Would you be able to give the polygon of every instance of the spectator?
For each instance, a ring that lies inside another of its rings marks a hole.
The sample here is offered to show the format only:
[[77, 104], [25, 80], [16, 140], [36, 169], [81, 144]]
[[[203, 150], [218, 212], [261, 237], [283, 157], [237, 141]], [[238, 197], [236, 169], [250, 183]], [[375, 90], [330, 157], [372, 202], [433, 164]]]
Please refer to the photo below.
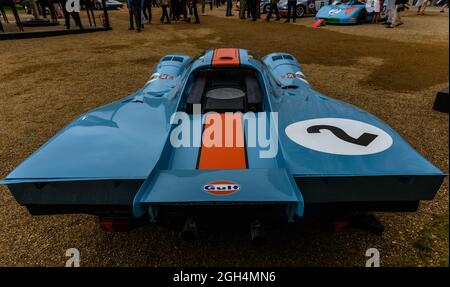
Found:
[[247, 4], [247, 0], [240, 0], [239, 15], [240, 19], [246, 19], [245, 15]]
[[386, 22], [384, 23], [389, 26], [392, 24], [392, 23], [395, 12], [395, 0], [387, 0], [387, 8], [388, 18]]
[[378, 24], [380, 19], [380, 14], [382, 10], [383, 4], [384, 6], [384, 1], [382, 0], [373, 0], [374, 2], [374, 15], [372, 19], [372, 24]]
[[287, 20], [284, 22], [289, 23], [290, 21], [291, 16], [293, 17], [293, 21], [295, 24], [296, 20], [296, 5], [297, 1], [295, 0], [288, 0], [287, 10], [288, 8], [287, 15]]
[[206, 0], [201, 0], [202, 16], [206, 16], [205, 7], [206, 9]]
[[61, 6], [57, 0], [53, 0], [53, 5], [57, 18], [64, 18], [64, 13]]
[[232, 12], [233, 2], [232, 0], [227, 0], [226, 5], [226, 16], [233, 16]]
[[395, 5], [396, 5], [394, 10], [395, 12], [392, 21], [391, 25], [390, 25], [385, 28], [392, 28], [397, 27], [404, 24], [401, 20], [400, 13], [406, 9], [410, 9], [405, 6], [407, 2], [407, 0], [395, 0]]
[[166, 19], [166, 24], [170, 24], [170, 20], [167, 9], [169, 7], [170, 1], [171, 0], [161, 0], [160, 3], [162, 10], [162, 16], [160, 20], [161, 23], [164, 24], [164, 19]]
[[[142, 23], [142, 9], [141, 0], [128, 0], [127, 3], [129, 14], [129, 16], [130, 26], [128, 30], [135, 30], [134, 25], [136, 22], [137, 31], [140, 32], [142, 28], [143, 24]], [[64, 10], [65, 9], [65, 5], [63, 5]], [[143, 0], [142, 0], [142, 4], [143, 4]]]
[[174, 21], [178, 21], [179, 19], [181, 8], [180, 0], [171, 0], [170, 3], [170, 18]]
[[77, 26], [81, 29], [83, 29], [83, 26], [82, 26], [79, 12], [71, 12], [69, 13], [66, 8], [66, 4], [67, 0], [61, 0], [61, 7], [62, 5], [65, 21], [65, 23], [66, 29], [70, 29], [70, 16], [72, 17], [75, 22], [76, 26]]
[[270, 5], [269, 11], [266, 20], [269, 21], [270, 21], [272, 14], [275, 13], [276, 17], [276, 21], [280, 20], [280, 17], [278, 8], [278, 4], [279, 0], [271, 0]]
[[424, 15], [425, 13], [425, 11], [429, 3], [429, 0], [422, 0], [421, 5], [419, 5], [417, 13], [419, 15]]
[[445, 8], [448, 8], [448, 0], [445, 0], [445, 1], [440, 11], [442, 14], [444, 12]]
[[255, 0], [255, 6], [256, 18], [259, 19], [260, 19], [260, 4], [261, 0]]
[[[146, 22], [147, 20], [146, 24], [151, 24], [152, 16], [152, 10], [151, 12], [152, 5], [151, 0], [144, 0], [144, 3], [143, 12]], [[148, 14], [147, 12], [148, 10]]]
[[198, 15], [197, 4], [198, 0], [189, 0], [190, 6], [190, 11], [193, 11], [190, 13], [190, 17], [193, 14], [195, 18], [195, 20], [194, 24], [200, 24], [199, 16]]
[[[188, 17], [187, 2], [186, 0], [180, 0], [180, 9], [179, 14], [181, 15], [182, 13], [183, 17], [183, 20], [187, 22], [188, 21]], [[189, 20], [190, 22], [190, 17]]]
[[256, 1], [260, 1], [258, 0], [247, 0], [247, 3], [249, 11], [251, 15], [252, 19], [251, 21], [255, 21], [257, 20], [256, 5]]

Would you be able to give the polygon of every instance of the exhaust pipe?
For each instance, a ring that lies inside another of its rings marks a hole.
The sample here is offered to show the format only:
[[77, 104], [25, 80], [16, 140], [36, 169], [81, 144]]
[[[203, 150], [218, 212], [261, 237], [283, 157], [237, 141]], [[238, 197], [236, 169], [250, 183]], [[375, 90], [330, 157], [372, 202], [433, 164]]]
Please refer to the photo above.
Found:
[[197, 225], [195, 221], [191, 218], [187, 218], [187, 219], [183, 227], [181, 234], [182, 239], [186, 241], [191, 242], [195, 240], [196, 239], [198, 234], [197, 229]]
[[258, 220], [256, 220], [252, 222], [250, 228], [251, 236], [251, 240], [254, 246], [260, 246], [264, 244], [266, 240], [264, 228], [260, 221]]

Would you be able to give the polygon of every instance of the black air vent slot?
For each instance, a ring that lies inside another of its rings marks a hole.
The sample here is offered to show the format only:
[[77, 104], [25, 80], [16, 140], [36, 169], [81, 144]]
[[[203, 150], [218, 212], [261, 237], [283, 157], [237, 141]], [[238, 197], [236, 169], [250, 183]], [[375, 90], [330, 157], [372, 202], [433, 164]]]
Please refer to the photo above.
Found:
[[172, 56], [167, 56], [165, 57], [160, 61], [165, 62], [170, 61], [183, 62], [184, 59], [182, 57]]
[[181, 57], [175, 57], [177, 56], [173, 57], [172, 61], [183, 62], [184, 59]]
[[272, 61], [282, 60], [283, 58], [283, 56], [279, 55], [278, 56], [274, 56], [272, 57]]
[[289, 55], [276, 55], [278, 56], [273, 56], [272, 59], [272, 61], [276, 61], [284, 59], [285, 60], [293, 60], [293, 57]]

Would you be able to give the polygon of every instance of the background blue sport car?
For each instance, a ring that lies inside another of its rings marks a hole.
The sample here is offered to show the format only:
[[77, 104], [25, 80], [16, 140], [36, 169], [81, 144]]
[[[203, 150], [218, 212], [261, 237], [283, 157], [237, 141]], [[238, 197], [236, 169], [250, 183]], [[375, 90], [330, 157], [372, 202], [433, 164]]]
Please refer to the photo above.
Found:
[[[372, 20], [374, 14], [373, 11], [368, 11], [366, 7], [366, 3], [356, 0], [351, 0], [345, 3], [340, 2], [336, 2], [331, 5], [324, 6], [318, 11], [315, 17], [317, 19], [324, 19], [327, 24], [360, 24], [368, 22]], [[387, 7], [383, 6], [383, 11], [380, 16], [381, 20], [386, 17], [385, 8]]]

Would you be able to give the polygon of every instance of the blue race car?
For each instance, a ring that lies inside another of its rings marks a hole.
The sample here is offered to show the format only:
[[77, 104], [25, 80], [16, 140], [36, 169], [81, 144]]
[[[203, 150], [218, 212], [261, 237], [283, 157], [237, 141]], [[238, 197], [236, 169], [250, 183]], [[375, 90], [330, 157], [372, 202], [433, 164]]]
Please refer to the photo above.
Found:
[[[315, 15], [320, 8], [332, 2], [329, 0], [297, 0], [296, 9], [295, 8], [296, 17], [299, 18], [303, 17], [306, 15]], [[287, 0], [280, 0], [277, 5], [281, 17], [287, 17]], [[271, 0], [262, 0], [260, 6], [261, 14], [269, 13]]]
[[[359, 24], [366, 23], [372, 21], [374, 14], [372, 7], [368, 5], [364, 2], [359, 0], [351, 0], [345, 3], [343, 2], [337, 1], [331, 5], [324, 6], [316, 13], [315, 19], [324, 19], [326, 24], [341, 24], [345, 25], [354, 24]], [[384, 20], [386, 17], [386, 5], [384, 5], [381, 13], [380, 14], [380, 20]]]
[[416, 211], [420, 200], [432, 200], [446, 176], [410, 146], [400, 135], [378, 118], [352, 105], [324, 96], [313, 89], [305, 78], [299, 63], [292, 55], [285, 53], [272, 53], [260, 59], [247, 50], [235, 48], [209, 49], [194, 60], [186, 55], [166, 55], [160, 60], [148, 82], [138, 91], [118, 101], [87, 112], [69, 124], [6, 176], [0, 183], [8, 186], [16, 200], [33, 214], [87, 213], [99, 216], [101, 225], [107, 231], [121, 219], [144, 218], [151, 222], [182, 221], [190, 229], [199, 218], [213, 219], [222, 216], [237, 222], [277, 219], [292, 222], [306, 215], [335, 212], [339, 214], [369, 211]]

